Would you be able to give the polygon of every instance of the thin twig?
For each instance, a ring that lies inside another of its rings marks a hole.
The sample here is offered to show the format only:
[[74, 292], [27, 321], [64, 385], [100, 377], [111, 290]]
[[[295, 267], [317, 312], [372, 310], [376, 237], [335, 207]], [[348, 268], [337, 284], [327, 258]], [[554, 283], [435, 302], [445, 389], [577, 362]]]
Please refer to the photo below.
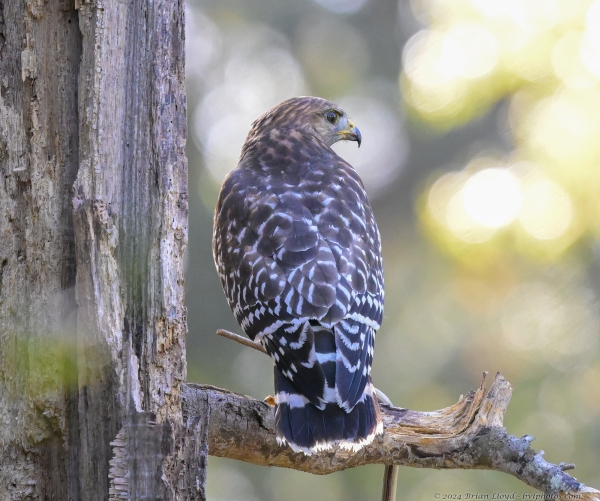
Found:
[[393, 501], [396, 499], [397, 483], [398, 476], [399, 466], [395, 465], [386, 465], [384, 472], [382, 492], [382, 501]]
[[223, 329], [218, 329], [216, 333], [220, 336], [230, 339], [261, 352], [267, 354], [265, 348], [259, 343], [253, 341], [247, 338]]
[[382, 402], [391, 407], [393, 407], [393, 405], [391, 401], [387, 395], [377, 388], [375, 388], [375, 392], [378, 399]]
[[[382, 501], [394, 501], [396, 498], [397, 484], [399, 469], [397, 465], [390, 464], [385, 466], [384, 473], [382, 491]], [[375, 388], [375, 392], [379, 400], [389, 406], [393, 407], [391, 400], [379, 389]]]

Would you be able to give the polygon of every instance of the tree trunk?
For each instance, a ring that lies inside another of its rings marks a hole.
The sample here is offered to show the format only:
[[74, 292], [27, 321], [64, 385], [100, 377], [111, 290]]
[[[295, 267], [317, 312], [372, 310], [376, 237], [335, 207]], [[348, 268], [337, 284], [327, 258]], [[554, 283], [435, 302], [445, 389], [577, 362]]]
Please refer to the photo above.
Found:
[[196, 418], [186, 425], [197, 433], [199, 443], [183, 440], [186, 430], [181, 411], [181, 384], [185, 377], [186, 313], [183, 304], [183, 255], [187, 239], [187, 166], [184, 154], [187, 114], [184, 87], [184, 11], [182, 2], [105, 1], [75, 2], [64, 0], [0, 0], [0, 168], [2, 173], [0, 241], [0, 499], [204, 499], [201, 468], [184, 469], [186, 455], [195, 454], [197, 459], [207, 452], [201, 442], [206, 421]]

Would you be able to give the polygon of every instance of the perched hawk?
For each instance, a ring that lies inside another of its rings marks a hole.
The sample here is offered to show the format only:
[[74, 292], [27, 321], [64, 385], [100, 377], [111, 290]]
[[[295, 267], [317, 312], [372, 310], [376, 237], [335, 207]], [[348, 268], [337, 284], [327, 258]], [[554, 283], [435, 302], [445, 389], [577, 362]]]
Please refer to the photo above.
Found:
[[243, 147], [239, 164], [224, 181], [215, 211], [213, 249], [217, 270], [230, 307], [248, 336], [262, 344], [275, 363], [276, 432], [279, 441], [307, 454], [336, 445], [356, 450], [371, 442], [382, 430], [382, 420], [370, 376], [375, 334], [382, 321], [384, 290], [380, 236], [364, 187], [356, 171], [330, 148], [338, 140], [361, 141], [361, 134], [342, 109], [331, 102], [316, 97], [297, 97], [282, 102], [254, 122]]

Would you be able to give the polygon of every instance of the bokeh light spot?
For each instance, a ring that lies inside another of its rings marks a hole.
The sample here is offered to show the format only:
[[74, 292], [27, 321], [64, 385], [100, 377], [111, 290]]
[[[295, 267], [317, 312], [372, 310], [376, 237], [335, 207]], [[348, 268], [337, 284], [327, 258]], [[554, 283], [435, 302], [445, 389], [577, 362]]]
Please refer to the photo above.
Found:
[[420, 31], [408, 41], [403, 53], [403, 66], [407, 77], [419, 87], [430, 88], [437, 88], [457, 78], [477, 78], [489, 73], [495, 66], [497, 59], [497, 47], [495, 38], [487, 29], [478, 24], [470, 22], [463, 22], [455, 25], [446, 32], [427, 30]]
[[569, 227], [573, 218], [573, 207], [568, 193], [558, 184], [541, 176], [529, 175], [523, 181], [523, 204], [518, 217], [521, 224], [525, 230], [536, 239], [545, 240], [556, 239], [565, 233]]
[[441, 33], [429, 30], [422, 30], [413, 36], [407, 43], [403, 52], [403, 68], [406, 75], [417, 87], [428, 88], [434, 88], [442, 85], [448, 82], [452, 77], [454, 72], [451, 66], [444, 64], [442, 56], [442, 45], [443, 39]]
[[600, 77], [600, 37], [587, 31], [586, 31], [582, 37], [579, 49], [579, 56], [584, 67], [592, 74], [597, 77]]
[[427, 199], [427, 207], [429, 212], [438, 224], [446, 226], [447, 221], [447, 210], [451, 199], [460, 191], [466, 180], [466, 176], [461, 172], [449, 172], [440, 177], [430, 188]]
[[582, 46], [582, 32], [571, 30], [556, 42], [552, 52], [551, 61], [555, 75], [564, 82], [568, 87], [579, 88], [589, 87], [596, 84], [598, 80], [589, 70], [584, 63], [581, 56], [586, 54], [580, 49]]
[[542, 159], [547, 158], [555, 173], [565, 185], [587, 186], [598, 172], [597, 166], [600, 153], [600, 145], [597, 140], [600, 134], [600, 115], [597, 110], [600, 109], [600, 94], [595, 88], [575, 90], [564, 88], [553, 96], [541, 101], [523, 124], [524, 138], [531, 151]]
[[515, 175], [505, 169], [499, 168], [488, 168], [474, 174], [466, 183], [462, 191], [462, 201], [467, 215], [473, 220], [487, 228], [499, 228], [512, 222], [516, 217], [521, 207], [522, 197], [519, 181]]
[[521, 27], [525, 30], [536, 31], [548, 31], [557, 25], [560, 20], [560, 6], [561, 0], [511, 0], [506, 3], [510, 6], [510, 13], [513, 20]]
[[448, 227], [457, 237], [466, 242], [471, 243], [480, 243], [489, 240], [494, 234], [496, 229], [492, 227], [486, 227], [476, 223], [466, 209], [461, 192], [455, 195], [451, 198], [447, 207], [446, 218], [446, 222]]
[[222, 50], [222, 39], [220, 31], [216, 24], [210, 19], [199, 9], [192, 8], [186, 3], [186, 53], [187, 57], [186, 62], [186, 77], [191, 77], [204, 78], [210, 65], [215, 62]]
[[447, 65], [446, 72], [463, 78], [478, 78], [490, 72], [495, 66], [497, 59], [497, 47], [496, 40], [489, 30], [476, 23], [468, 22], [461, 22], [453, 26], [446, 34], [442, 43], [441, 55], [445, 65]]
[[600, 38], [600, 0], [597, 0], [592, 3], [587, 11], [586, 16], [586, 29], [593, 35], [598, 38]]

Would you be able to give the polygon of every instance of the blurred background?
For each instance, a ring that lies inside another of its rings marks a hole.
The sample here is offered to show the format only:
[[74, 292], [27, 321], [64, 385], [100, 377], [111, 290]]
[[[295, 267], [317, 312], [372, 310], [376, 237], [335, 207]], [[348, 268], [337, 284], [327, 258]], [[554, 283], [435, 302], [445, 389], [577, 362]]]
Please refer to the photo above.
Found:
[[[577, 463], [573, 475], [590, 486], [600, 487], [600, 366], [599, 354], [600, 222], [600, 0], [220, 0], [189, 0], [187, 8], [187, 84], [189, 109], [190, 235], [186, 264], [188, 318], [188, 380], [223, 387], [261, 399], [273, 392], [272, 363], [263, 355], [214, 335], [218, 327], [242, 333], [227, 305], [213, 265], [211, 251], [212, 216], [221, 180], [237, 163], [240, 149], [252, 121], [276, 103], [294, 95], [317, 95], [339, 103], [361, 129], [364, 147], [340, 143], [333, 147], [359, 171], [369, 193], [382, 236], [386, 286], [386, 316], [376, 341], [373, 380], [397, 405], [417, 410], [435, 410], [455, 403], [459, 395], [477, 387], [483, 371], [501, 371], [515, 388], [504, 423], [512, 435], [535, 435], [534, 448], [545, 450], [547, 461]], [[379, 500], [383, 466], [363, 467], [324, 477], [210, 457], [207, 492], [211, 501]], [[400, 468], [398, 499], [428, 500], [438, 493], [533, 492], [508, 475], [482, 471], [441, 471]]]

